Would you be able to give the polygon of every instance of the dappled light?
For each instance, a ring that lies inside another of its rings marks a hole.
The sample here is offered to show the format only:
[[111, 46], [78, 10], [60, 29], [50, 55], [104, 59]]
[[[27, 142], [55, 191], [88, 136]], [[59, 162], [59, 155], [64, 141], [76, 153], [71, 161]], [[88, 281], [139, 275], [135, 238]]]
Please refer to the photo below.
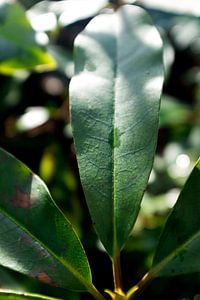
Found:
[[42, 107], [29, 107], [28, 109], [27, 107], [25, 114], [20, 117], [17, 122], [16, 126], [17, 126], [19, 130], [29, 130], [42, 125], [43, 124], [49, 119], [49, 115], [48, 110]]
[[195, 16], [200, 16], [200, 5], [199, 0], [189, 0], [191, 1], [185, 0], [178, 1], [170, 0], [161, 0], [163, 1], [157, 0], [139, 0], [139, 3], [142, 3], [143, 5], [147, 5], [147, 7], [158, 9], [160, 9], [164, 11], [175, 13], [186, 14], [191, 14]]
[[28, 16], [31, 22], [32, 27], [37, 31], [50, 31], [56, 28], [57, 22], [55, 14], [51, 12], [42, 14], [40, 15], [36, 15], [30, 11], [28, 14]]
[[[157, 300], [198, 300], [200, 276], [200, 163], [198, 159], [200, 151], [200, 0], [27, 0], [0, 0], [0, 215], [0, 300], [43, 300], [104, 300], [110, 297], [114, 300], [152, 299]], [[25, 294], [15, 293], [22, 290]]]
[[184, 154], [180, 154], [176, 159], [176, 165], [182, 169], [185, 169], [189, 167], [190, 163], [190, 159], [188, 155]]
[[142, 25], [136, 32], [136, 36], [137, 36], [139, 40], [140, 38], [142, 42], [150, 48], [160, 49], [159, 48], [161, 44], [161, 41], [159, 39], [155, 39], [155, 32], [154, 28], [151, 28], [151, 27], [147, 25]]

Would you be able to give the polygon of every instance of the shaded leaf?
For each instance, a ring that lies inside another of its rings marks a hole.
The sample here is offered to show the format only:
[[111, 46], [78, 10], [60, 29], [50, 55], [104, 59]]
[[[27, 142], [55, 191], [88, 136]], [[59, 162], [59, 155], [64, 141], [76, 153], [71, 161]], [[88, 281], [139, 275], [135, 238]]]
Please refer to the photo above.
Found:
[[35, 39], [35, 33], [32, 28], [26, 17], [25, 12], [19, 4], [15, 3], [6, 3], [0, 5], [0, 73], [11, 74], [17, 70], [30, 69], [39, 69], [37, 70], [51, 69], [55, 67], [55, 62], [53, 58], [41, 47], [40, 48]]
[[8, 290], [1, 290], [0, 288], [0, 300], [24, 300], [22, 299], [35, 300], [39, 299], [48, 300], [61, 300], [61, 299], [49, 297], [37, 294], [33, 294], [27, 293], [17, 292]]
[[30, 276], [50, 285], [76, 290], [87, 290], [91, 285], [91, 274], [86, 256], [78, 238], [69, 223], [53, 201], [44, 183], [23, 164], [12, 156], [1, 149], [0, 152], [0, 247], [0, 264], [4, 266]]
[[23, 282], [17, 278], [16, 278], [15, 274], [8, 269], [4, 267], [0, 266], [0, 287], [4, 288], [5, 289], [14, 289], [16, 291], [22, 291], [24, 288]]
[[146, 187], [153, 160], [157, 135], [159, 104], [163, 78], [162, 53], [162, 44], [158, 32], [153, 26], [149, 17], [143, 9], [127, 5], [122, 7], [112, 15], [102, 14], [93, 19], [86, 28], [77, 38], [75, 42], [75, 75], [70, 83], [72, 123], [80, 174], [88, 205], [99, 236], [110, 256], [115, 256], [124, 244], [137, 216], [144, 191]]
[[168, 219], [163, 232], [161, 236], [154, 260], [155, 272], [155, 276], [170, 276], [198, 272], [200, 271], [200, 195], [200, 161], [199, 159], [187, 181]]

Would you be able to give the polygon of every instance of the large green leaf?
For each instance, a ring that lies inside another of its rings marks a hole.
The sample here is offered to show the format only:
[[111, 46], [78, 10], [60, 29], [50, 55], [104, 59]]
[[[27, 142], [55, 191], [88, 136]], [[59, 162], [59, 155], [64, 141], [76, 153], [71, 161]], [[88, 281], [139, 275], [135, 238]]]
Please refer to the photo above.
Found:
[[187, 181], [167, 221], [159, 242], [154, 261], [155, 270], [153, 271], [156, 276], [170, 276], [183, 274], [196, 272], [200, 272], [200, 159], [199, 159]]
[[41, 47], [37, 43], [35, 37], [35, 33], [32, 28], [26, 17], [25, 12], [19, 4], [10, 2], [0, 3], [0, 73], [11, 74], [17, 70], [30, 69], [51, 69], [55, 67], [55, 62], [53, 58]]
[[98, 233], [110, 256], [114, 257], [123, 245], [136, 219], [140, 207], [140, 203], [146, 186], [153, 161], [157, 135], [159, 103], [163, 79], [162, 52], [162, 44], [159, 34], [152, 24], [150, 19], [144, 10], [138, 7], [126, 5], [113, 14], [102, 14], [93, 19], [86, 28], [77, 38], [75, 42], [75, 74], [70, 85], [72, 124], [81, 179], [90, 211]]
[[86, 256], [78, 238], [69, 223], [53, 201], [44, 183], [23, 164], [4, 150], [0, 149], [0, 250], [0, 264], [11, 269], [21, 272], [48, 284], [73, 290], [86, 290], [92, 288], [90, 270]]
[[62, 300], [60, 299], [54, 298], [36, 294], [24, 293], [12, 291], [1, 290], [0, 288], [0, 300], [27, 300], [25, 299], [31, 300], [35, 300], [39, 299], [44, 300]]

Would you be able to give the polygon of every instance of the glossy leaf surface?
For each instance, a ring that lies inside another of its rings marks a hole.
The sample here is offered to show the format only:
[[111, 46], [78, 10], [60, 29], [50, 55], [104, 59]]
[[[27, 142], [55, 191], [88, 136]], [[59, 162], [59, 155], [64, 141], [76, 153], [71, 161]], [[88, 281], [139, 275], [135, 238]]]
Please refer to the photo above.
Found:
[[36, 40], [35, 33], [32, 28], [26, 17], [25, 12], [19, 4], [10, 2], [0, 4], [0, 73], [7, 74], [11, 74], [18, 70], [29, 69], [36, 69], [40, 70], [51, 69], [55, 67], [55, 62], [53, 58], [41, 47], [37, 44]]
[[62, 300], [57, 298], [47, 297], [42, 295], [26, 293], [22, 293], [13, 291], [9, 291], [3, 290], [0, 289], [0, 300], [27, 300], [25, 299], [32, 300], [42, 299], [45, 300]]
[[168, 219], [160, 239], [154, 261], [155, 268], [156, 276], [170, 276], [198, 272], [200, 271], [200, 199], [200, 161], [199, 159], [187, 181]]
[[86, 28], [77, 38], [75, 42], [75, 73], [70, 86], [72, 123], [80, 174], [90, 212], [101, 240], [110, 256], [114, 257], [124, 244], [137, 216], [144, 191], [146, 187], [153, 160], [157, 135], [159, 103], [163, 78], [162, 55], [162, 44], [159, 34], [152, 24], [150, 18], [142, 8], [126, 5], [111, 15], [102, 14], [93, 19]]
[[44, 183], [23, 164], [5, 151], [1, 149], [0, 152], [0, 249], [0, 264], [4, 266], [30, 276], [48, 284], [64, 288], [68, 288], [74, 290], [86, 290], [91, 284], [91, 278], [90, 271], [87, 259], [79, 240], [68, 221], [54, 203]]

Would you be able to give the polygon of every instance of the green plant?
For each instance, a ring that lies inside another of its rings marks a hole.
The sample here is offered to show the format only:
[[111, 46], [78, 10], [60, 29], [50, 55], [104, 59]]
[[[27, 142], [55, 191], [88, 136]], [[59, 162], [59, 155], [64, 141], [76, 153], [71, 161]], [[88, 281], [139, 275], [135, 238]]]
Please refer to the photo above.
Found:
[[[155, 151], [158, 127], [159, 105], [164, 75], [162, 61], [162, 43], [159, 35], [146, 12], [140, 8], [132, 6], [121, 6], [112, 14], [102, 14], [93, 19], [86, 28], [77, 38], [75, 44], [75, 74], [70, 85], [71, 101], [71, 112], [73, 131], [81, 179], [89, 209], [98, 234], [112, 262], [113, 267], [114, 291], [106, 290], [113, 300], [134, 299], [149, 282], [157, 277], [199, 272], [200, 268], [199, 259], [199, 205], [198, 200], [200, 193], [200, 160], [195, 166], [165, 226], [157, 249], [152, 268], [141, 280], [126, 293], [121, 285], [120, 253], [136, 220], [152, 166]], [[87, 291], [96, 299], [102, 300], [106, 298], [93, 286], [89, 265], [82, 246], [75, 232], [66, 218], [54, 203], [44, 183], [23, 164], [2, 149], [0, 155], [0, 226], [0, 263], [4, 266], [28, 275], [50, 285], [77, 291]], [[44, 296], [1, 291], [0, 299], [53, 299]], [[176, 232], [172, 231], [176, 226]]]

